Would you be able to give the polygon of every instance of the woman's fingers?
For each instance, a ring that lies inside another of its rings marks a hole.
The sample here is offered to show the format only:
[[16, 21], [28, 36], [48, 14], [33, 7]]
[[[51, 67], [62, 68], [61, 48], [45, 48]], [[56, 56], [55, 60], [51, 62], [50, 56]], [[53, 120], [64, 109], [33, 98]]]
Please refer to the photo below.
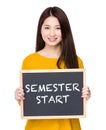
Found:
[[15, 98], [17, 101], [21, 101], [24, 100], [24, 93], [22, 88], [17, 88], [15, 91]]
[[91, 96], [91, 92], [89, 88], [90, 87], [85, 87], [83, 88], [82, 89], [82, 97], [87, 99], [88, 100]]

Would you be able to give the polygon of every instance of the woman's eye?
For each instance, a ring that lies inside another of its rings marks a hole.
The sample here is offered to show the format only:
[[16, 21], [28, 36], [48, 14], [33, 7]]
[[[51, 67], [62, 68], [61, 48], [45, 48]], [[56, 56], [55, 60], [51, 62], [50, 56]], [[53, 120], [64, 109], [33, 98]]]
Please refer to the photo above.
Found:
[[49, 29], [49, 27], [45, 27], [45, 29]]
[[62, 29], [58, 27], [57, 29]]
[[62, 28], [58, 27], [55, 29], [59, 30]]

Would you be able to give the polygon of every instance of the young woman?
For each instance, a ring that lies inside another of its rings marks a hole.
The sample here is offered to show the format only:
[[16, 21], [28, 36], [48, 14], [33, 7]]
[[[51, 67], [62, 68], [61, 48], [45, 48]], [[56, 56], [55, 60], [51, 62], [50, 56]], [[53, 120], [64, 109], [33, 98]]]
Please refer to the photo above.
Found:
[[[38, 25], [36, 43], [36, 52], [33, 53], [29, 55], [23, 60], [22, 69], [22, 70], [47, 69], [56, 69], [79, 68], [83, 68], [83, 62], [79, 56], [77, 56], [74, 42], [69, 21], [64, 11], [58, 7], [47, 7], [43, 12], [40, 17]], [[81, 130], [79, 119], [42, 119], [40, 120], [34, 119], [32, 120], [27, 120], [26, 127], [25, 125], [25, 130]], [[15, 98], [18, 102], [22, 102], [20, 101], [24, 100], [24, 93], [22, 89], [21, 88], [17, 88], [15, 92]], [[87, 101], [90, 97], [90, 92], [89, 87], [84, 87], [82, 91], [82, 98], [86, 98]]]

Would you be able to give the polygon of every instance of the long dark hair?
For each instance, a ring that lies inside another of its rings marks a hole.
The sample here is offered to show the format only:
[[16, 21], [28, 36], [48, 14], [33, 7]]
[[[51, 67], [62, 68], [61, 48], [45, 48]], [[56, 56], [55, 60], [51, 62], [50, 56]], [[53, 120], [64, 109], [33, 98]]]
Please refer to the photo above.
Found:
[[78, 60], [75, 47], [73, 38], [71, 29], [69, 21], [64, 11], [58, 7], [49, 7], [45, 9], [42, 13], [39, 20], [38, 25], [37, 33], [36, 44], [36, 51], [38, 51], [44, 48], [45, 44], [45, 43], [42, 38], [41, 33], [41, 28], [43, 23], [45, 19], [52, 15], [53, 16], [55, 16], [58, 20], [60, 24], [62, 35], [62, 49], [60, 57], [58, 59], [57, 64], [58, 68], [61, 68], [61, 62], [63, 62], [64, 61], [66, 68], [78, 68]]

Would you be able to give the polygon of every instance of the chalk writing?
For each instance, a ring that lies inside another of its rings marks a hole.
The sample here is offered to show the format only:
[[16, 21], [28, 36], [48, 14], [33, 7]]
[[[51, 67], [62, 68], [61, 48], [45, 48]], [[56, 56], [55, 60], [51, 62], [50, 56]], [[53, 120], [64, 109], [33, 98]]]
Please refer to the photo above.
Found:
[[35, 95], [35, 99], [37, 104], [44, 103], [42, 104], [51, 103], [59, 103], [61, 104], [66, 103], [68, 102], [68, 98], [71, 96], [67, 94], [65, 95], [61, 95], [63, 94], [59, 95], [59, 94], [54, 96], [55, 95], [47, 95], [47, 93], [53, 93], [51, 92], [57, 93], [55, 92], [60, 92], [64, 91], [65, 92], [69, 92], [73, 91], [76, 92], [80, 92], [79, 85], [79, 83], [60, 83], [56, 84], [58, 83], [54, 83], [52, 84], [26, 84], [25, 86], [25, 90], [26, 94], [29, 93], [37, 93], [37, 94], [40, 93], [44, 92], [45, 93], [46, 91], [46, 96], [45, 94], [43, 95], [37, 95], [36, 97], [36, 94]]
[[29, 85], [31, 84], [27, 84], [25, 85], [26, 91], [26, 93], [33, 92], [51, 92], [64, 91], [62, 90], [69, 91], [79, 91], [80, 93], [80, 91], [79, 87], [78, 89], [79, 85], [78, 83], [68, 83], [64, 84], [66, 83], [56, 84], [57, 83], [53, 84], [41, 84], [43, 85], [39, 84], [33, 84]]
[[61, 103], [59, 104], [67, 103], [69, 95], [57, 95], [54, 97], [53, 95], [49, 97], [50, 96], [47, 95], [43, 96], [37, 96], [36, 98], [37, 100], [37, 104], [40, 104], [41, 102], [45, 104], [48, 103]]

